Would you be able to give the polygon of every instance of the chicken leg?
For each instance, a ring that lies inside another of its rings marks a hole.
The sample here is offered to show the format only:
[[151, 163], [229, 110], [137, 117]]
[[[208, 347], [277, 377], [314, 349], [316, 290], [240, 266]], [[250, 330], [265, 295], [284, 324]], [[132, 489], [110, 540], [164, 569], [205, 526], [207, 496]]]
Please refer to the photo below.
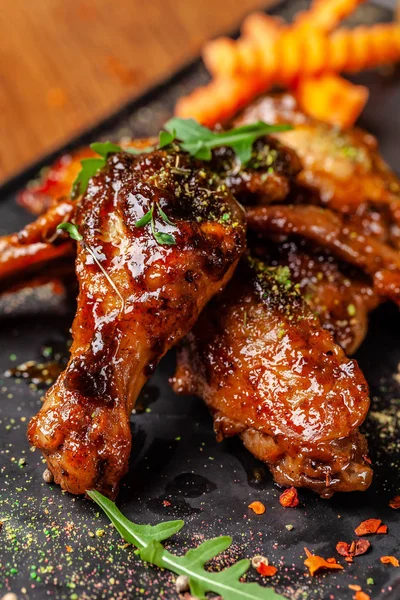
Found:
[[205, 166], [184, 153], [173, 149], [134, 156], [124, 152], [109, 157], [106, 167], [90, 181], [87, 192], [78, 200], [73, 218], [84, 240], [78, 244], [76, 270], [80, 287], [77, 312], [72, 328], [73, 341], [70, 360], [65, 370], [47, 394], [41, 410], [30, 422], [28, 435], [31, 443], [42, 451], [57, 483], [71, 493], [82, 494], [89, 489], [96, 489], [112, 498], [116, 495], [121, 477], [126, 473], [131, 446], [129, 416], [141, 388], [163, 355], [190, 330], [204, 306], [229, 280], [245, 247], [245, 214], [226, 187], [222, 188]]

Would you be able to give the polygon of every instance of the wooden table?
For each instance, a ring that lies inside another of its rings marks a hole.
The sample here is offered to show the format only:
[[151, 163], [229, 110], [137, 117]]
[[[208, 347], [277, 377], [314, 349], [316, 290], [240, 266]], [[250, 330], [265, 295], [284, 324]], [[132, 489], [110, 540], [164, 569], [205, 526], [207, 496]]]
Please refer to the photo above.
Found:
[[197, 53], [205, 40], [235, 27], [247, 12], [272, 3], [270, 0], [2, 0], [0, 14], [0, 181], [19, 171], [26, 165], [109, 113], [119, 105], [171, 71]]

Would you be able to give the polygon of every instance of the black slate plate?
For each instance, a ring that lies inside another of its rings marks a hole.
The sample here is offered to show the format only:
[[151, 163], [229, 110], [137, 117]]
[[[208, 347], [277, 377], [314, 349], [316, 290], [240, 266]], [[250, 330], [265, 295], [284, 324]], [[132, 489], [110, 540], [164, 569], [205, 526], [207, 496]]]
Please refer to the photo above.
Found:
[[[380, 555], [399, 555], [400, 529], [396, 512], [388, 507], [388, 501], [400, 491], [398, 423], [400, 408], [400, 388], [395, 375], [399, 370], [400, 317], [396, 308], [384, 306], [372, 317], [369, 335], [357, 356], [371, 386], [372, 408], [365, 427], [376, 472], [373, 485], [365, 494], [337, 495], [327, 502], [306, 491], [300, 491], [301, 507], [283, 510], [278, 501], [280, 490], [274, 485], [265, 467], [244, 450], [238, 439], [216, 444], [208, 412], [199, 399], [175, 397], [167, 382], [174, 369], [174, 354], [167, 356], [143, 392], [140, 401], [149, 408], [132, 417], [133, 447], [131, 465], [118, 501], [125, 514], [136, 521], [155, 523], [168, 518], [185, 518], [186, 526], [171, 544], [178, 551], [213, 535], [232, 534], [233, 547], [218, 564], [261, 553], [280, 569], [275, 579], [264, 582], [291, 599], [344, 600], [354, 595], [348, 584], [359, 584], [374, 599], [396, 600], [400, 598], [399, 570], [379, 563]], [[42, 481], [43, 463], [38, 452], [31, 452], [25, 436], [27, 421], [38, 410], [43, 390], [22, 380], [0, 377], [0, 521], [4, 522], [0, 534], [0, 596], [12, 590], [20, 599], [176, 599], [172, 576], [141, 563], [89, 501], [68, 495]], [[74, 308], [48, 291], [39, 298], [18, 298], [18, 303], [0, 302], [0, 373], [28, 359], [40, 359], [43, 348], [65, 351]], [[157, 132], [170, 113], [177, 97], [208, 79], [198, 59], [166, 81], [68, 145], [69, 149], [100, 138], [118, 139], [124, 133], [146, 136]], [[356, 78], [370, 87], [371, 98], [361, 124], [380, 138], [383, 155], [400, 172], [400, 159], [396, 151], [400, 129], [400, 80], [397, 72], [392, 75], [371, 73]], [[326, 557], [334, 556], [337, 540], [351, 541], [354, 528], [364, 519], [378, 517], [390, 527], [388, 535], [372, 537], [372, 550], [338, 573], [328, 573], [312, 579], [305, 574], [303, 546]], [[44, 164], [48, 164], [56, 154], [45, 159], [4, 185], [0, 192], [0, 233], [16, 230], [31, 219], [15, 202], [15, 195]], [[364, 23], [391, 19], [389, 11], [367, 4], [352, 19]], [[297, 0], [281, 4], [277, 12], [287, 18], [308, 3]], [[265, 502], [267, 512], [258, 518], [246, 508], [255, 499]], [[290, 531], [284, 527], [290, 523], [295, 527]], [[374, 584], [367, 584], [367, 578], [373, 578]]]

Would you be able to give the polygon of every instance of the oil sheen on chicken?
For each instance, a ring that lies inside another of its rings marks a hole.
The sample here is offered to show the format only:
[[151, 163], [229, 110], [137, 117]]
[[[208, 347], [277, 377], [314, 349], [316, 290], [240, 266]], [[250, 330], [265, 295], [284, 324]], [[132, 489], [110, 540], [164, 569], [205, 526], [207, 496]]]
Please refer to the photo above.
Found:
[[358, 430], [368, 411], [369, 401], [367, 384], [356, 362], [348, 358], [308, 308], [290, 280], [288, 267], [265, 267], [263, 263], [251, 258], [242, 261], [232, 281], [222, 294], [213, 299], [183, 342], [178, 353], [178, 367], [173, 383], [178, 393], [194, 393], [203, 398], [212, 412], [217, 438], [238, 434], [247, 448], [259, 459], [267, 463], [278, 484], [309, 487], [327, 498], [335, 491], [364, 490], [370, 485], [372, 474], [367, 457], [367, 442]]
[[[204, 306], [229, 280], [245, 247], [245, 214], [225, 186], [214, 180], [206, 168], [187, 155], [173, 149], [134, 156], [125, 152], [110, 156], [105, 168], [91, 180], [84, 196], [78, 199], [72, 216], [83, 238], [77, 249], [76, 271], [80, 288], [76, 315], [72, 328], [73, 340], [70, 359], [66, 369], [46, 395], [42, 408], [31, 421], [28, 434], [31, 443], [42, 451], [57, 482], [67, 491], [78, 494], [94, 488], [112, 497], [116, 494], [121, 477], [127, 472], [131, 443], [129, 416], [140, 390], [160, 359], [193, 325]], [[137, 227], [137, 222], [146, 214], [153, 214], [153, 220]], [[176, 243], [171, 245], [171, 239], [164, 236], [174, 236]]]

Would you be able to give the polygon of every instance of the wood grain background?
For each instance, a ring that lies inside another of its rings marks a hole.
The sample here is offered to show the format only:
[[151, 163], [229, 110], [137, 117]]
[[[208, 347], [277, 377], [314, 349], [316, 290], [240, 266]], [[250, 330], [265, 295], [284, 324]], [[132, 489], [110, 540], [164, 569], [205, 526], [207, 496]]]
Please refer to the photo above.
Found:
[[[272, 5], [275, 0], [0, 0], [0, 182], [18, 171], [43, 154], [55, 148], [115, 109], [125, 101], [172, 71], [198, 53], [204, 41], [237, 27], [244, 15], [252, 10]], [[397, 0], [374, 0], [379, 3], [394, 7]]]
[[122, 103], [197, 54], [203, 42], [207, 39], [237, 26], [243, 16], [251, 10], [268, 5], [267, 0], [0, 0], [0, 181], [5, 179], [44, 153], [55, 148], [74, 134], [94, 123]]

